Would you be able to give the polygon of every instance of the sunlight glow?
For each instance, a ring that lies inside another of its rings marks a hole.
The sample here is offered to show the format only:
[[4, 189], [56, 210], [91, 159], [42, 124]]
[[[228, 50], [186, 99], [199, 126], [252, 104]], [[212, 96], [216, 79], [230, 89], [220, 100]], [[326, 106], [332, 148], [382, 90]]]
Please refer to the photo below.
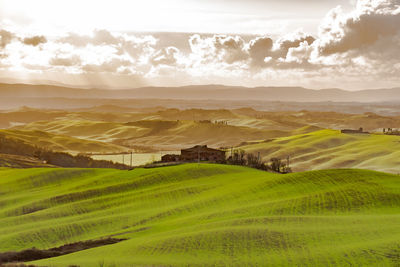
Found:
[[321, 4], [314, 4], [312, 9], [305, 9], [305, 5], [299, 5], [297, 1], [291, 1], [290, 5], [282, 5], [274, 1], [263, 1], [251, 0], [248, 4], [244, 1], [231, 1], [228, 6], [227, 1], [219, 0], [215, 1], [177, 0], [151, 0], [141, 1], [135, 0], [131, 1], [119, 0], [110, 1], [104, 0], [92, 1], [70, 0], [39, 0], [35, 1], [27, 0], [0, 0], [0, 18], [7, 18], [30, 27], [25, 28], [26, 32], [31, 32], [40, 29], [41, 33], [54, 34], [60, 31], [88, 32], [94, 29], [105, 29], [113, 31], [162, 31], [179, 32], [262, 33], [281, 32], [287, 28], [290, 21], [297, 20], [295, 27], [303, 27], [316, 31], [315, 23], [329, 8]]

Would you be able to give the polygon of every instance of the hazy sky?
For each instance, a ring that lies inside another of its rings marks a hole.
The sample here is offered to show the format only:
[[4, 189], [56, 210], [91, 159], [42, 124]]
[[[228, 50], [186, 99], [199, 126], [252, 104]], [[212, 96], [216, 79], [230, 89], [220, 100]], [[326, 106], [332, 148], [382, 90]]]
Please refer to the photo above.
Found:
[[332, 0], [328, 1], [320, 0], [159, 0], [133, 1], [120, 0], [106, 1], [57, 0], [0, 0], [0, 81], [53, 81], [68, 84], [119, 87], [135, 87], [147, 85], [164, 85], [168, 86], [213, 83], [250, 86], [271, 85], [299, 85], [313, 88], [334, 87], [357, 89], [399, 86], [400, 76], [400, 0]]
[[101, 0], [93, 1], [71, 0], [2, 0], [0, 6], [0, 14], [4, 20], [10, 20], [24, 27], [26, 31], [38, 31], [56, 35], [60, 31], [90, 31], [94, 29], [106, 29], [112, 31], [148, 31], [165, 32], [232, 33], [270, 34], [284, 32], [302, 27], [306, 30], [316, 33], [321, 18], [333, 7], [341, 5], [348, 10], [352, 5], [349, 0], [302, 0], [200, 0], [157, 0], [135, 1], [119, 0], [107, 1]]

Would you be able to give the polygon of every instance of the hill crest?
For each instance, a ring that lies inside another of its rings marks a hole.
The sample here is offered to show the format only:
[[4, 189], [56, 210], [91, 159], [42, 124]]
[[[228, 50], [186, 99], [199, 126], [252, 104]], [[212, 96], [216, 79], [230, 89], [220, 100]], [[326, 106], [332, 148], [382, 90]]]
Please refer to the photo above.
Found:
[[145, 87], [130, 89], [87, 89], [72, 87], [49, 85], [9, 84], [2, 83], [0, 86], [0, 97], [43, 98], [54, 98], [58, 97], [65, 98], [109, 99], [123, 99], [127, 98], [136, 99], [174, 99], [205, 100], [209, 99], [216, 100], [254, 100], [277, 101], [312, 102], [324, 102], [328, 101], [339, 102], [387, 102], [400, 101], [400, 88], [382, 89], [376, 89], [353, 91], [348, 91], [336, 88], [315, 90], [301, 87], [248, 87], [216, 85], [192, 85], [177, 87]]

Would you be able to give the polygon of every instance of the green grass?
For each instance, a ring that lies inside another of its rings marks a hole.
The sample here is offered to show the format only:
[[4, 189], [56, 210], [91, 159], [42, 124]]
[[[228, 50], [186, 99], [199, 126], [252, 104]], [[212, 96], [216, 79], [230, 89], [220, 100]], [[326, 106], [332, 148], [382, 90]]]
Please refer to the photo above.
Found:
[[364, 170], [328, 170], [278, 175], [243, 167], [207, 164], [187, 164], [170, 167], [124, 171], [105, 169], [0, 169], [0, 251], [17, 250], [34, 247], [49, 248], [71, 242], [112, 236], [129, 239], [116, 244], [91, 249], [55, 258], [43, 260], [34, 263], [43, 266], [66, 266], [74, 264], [87, 267], [100, 266], [103, 261], [106, 266], [326, 266], [398, 266], [400, 258], [400, 176]]
[[342, 168], [354, 168], [367, 169], [395, 173], [400, 173], [400, 136], [391, 136], [380, 134], [343, 134], [336, 130], [321, 130], [313, 132], [278, 138], [271, 141], [248, 145], [240, 147], [248, 152], [255, 153], [259, 152], [264, 160], [268, 161], [273, 157], [279, 157], [285, 159], [289, 155], [291, 158], [291, 167], [296, 171]]

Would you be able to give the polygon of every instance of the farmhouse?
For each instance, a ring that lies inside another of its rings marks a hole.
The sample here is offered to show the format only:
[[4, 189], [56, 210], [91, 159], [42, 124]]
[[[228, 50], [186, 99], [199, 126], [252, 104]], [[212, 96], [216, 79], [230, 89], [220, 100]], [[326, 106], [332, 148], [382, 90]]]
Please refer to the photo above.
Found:
[[181, 150], [181, 155], [169, 154], [162, 156], [161, 160], [164, 162], [173, 162], [180, 161], [189, 162], [202, 161], [221, 162], [225, 161], [225, 151], [211, 148], [207, 147], [207, 145], [197, 145], [191, 148]]
[[341, 130], [341, 133], [350, 134], [367, 134], [370, 132], [365, 132], [364, 133], [363, 128], [359, 128], [358, 130], [349, 129], [345, 129]]
[[164, 162], [176, 162], [180, 161], [180, 155], [172, 154], [166, 154], [161, 157], [161, 161]]
[[208, 148], [207, 145], [197, 145], [191, 148], [181, 150], [181, 160], [184, 161], [196, 161], [198, 160], [203, 161], [207, 161], [220, 162], [225, 160], [225, 151], [220, 150], [211, 148]]

